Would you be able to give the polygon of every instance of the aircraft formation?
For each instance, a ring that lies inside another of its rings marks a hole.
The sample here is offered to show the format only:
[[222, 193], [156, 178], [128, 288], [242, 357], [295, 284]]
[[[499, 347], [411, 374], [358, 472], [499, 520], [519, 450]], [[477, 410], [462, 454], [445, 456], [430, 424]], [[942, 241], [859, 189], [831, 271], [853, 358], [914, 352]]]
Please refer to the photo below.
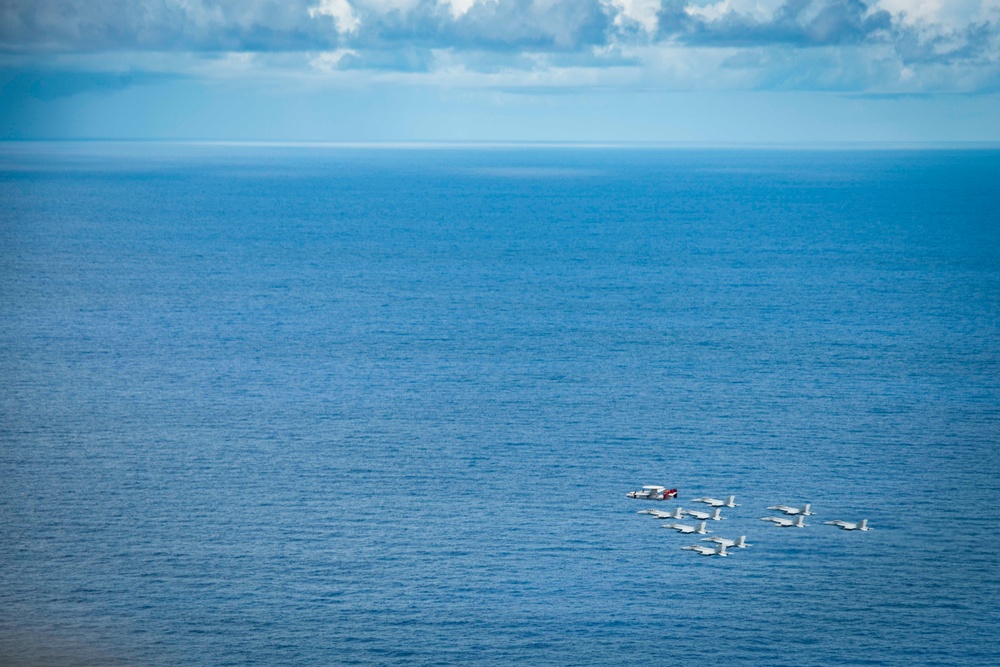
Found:
[[[708, 497], [695, 498], [691, 502], [702, 503], [715, 510], [709, 512], [698, 510], [686, 510], [679, 506], [669, 511], [654, 509], [639, 510], [638, 514], [646, 514], [662, 520], [676, 520], [672, 522], [661, 524], [662, 528], [671, 529], [683, 535], [707, 535], [714, 532], [707, 527], [710, 521], [716, 522], [726, 519], [722, 514], [723, 508], [734, 508], [739, 506], [735, 501], [735, 496], [730, 496], [725, 500]], [[800, 507], [785, 505], [774, 505], [766, 509], [781, 513], [785, 516], [765, 516], [760, 519], [780, 528], [805, 528], [809, 526], [806, 522], [806, 517], [812, 516], [811, 504], [807, 503]], [[700, 538], [702, 542], [712, 542], [714, 546], [699, 544], [681, 546], [682, 550], [689, 551], [711, 557], [726, 557], [730, 555], [728, 549], [737, 548], [742, 549], [753, 545], [746, 542], [746, 536], [742, 535], [734, 539], [717, 536]], [[840, 520], [824, 521], [823, 525], [832, 525], [848, 531], [871, 531], [867, 518], [856, 522]], [[694, 525], [675, 522], [689, 516], [700, 522]], [[661, 497], [637, 496], [635, 491], [627, 496], [631, 498], [644, 497], [649, 499], [664, 500], [673, 498]], [[644, 487], [649, 489], [662, 487]]]

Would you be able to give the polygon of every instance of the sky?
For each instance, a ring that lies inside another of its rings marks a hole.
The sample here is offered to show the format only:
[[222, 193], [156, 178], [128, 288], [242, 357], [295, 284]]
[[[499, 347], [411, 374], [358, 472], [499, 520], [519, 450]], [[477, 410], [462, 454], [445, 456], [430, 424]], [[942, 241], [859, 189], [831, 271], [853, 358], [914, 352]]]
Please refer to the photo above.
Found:
[[691, 143], [1000, 142], [1000, 0], [0, 0], [0, 139], [144, 139], [343, 142], [476, 141]]

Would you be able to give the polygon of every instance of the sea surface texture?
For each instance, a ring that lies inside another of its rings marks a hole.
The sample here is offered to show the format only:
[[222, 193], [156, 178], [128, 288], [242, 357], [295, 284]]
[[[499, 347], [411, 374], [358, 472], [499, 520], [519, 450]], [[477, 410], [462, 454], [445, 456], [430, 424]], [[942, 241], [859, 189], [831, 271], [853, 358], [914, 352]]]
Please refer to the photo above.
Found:
[[[0, 663], [127, 665], [997, 665], [1000, 642], [1000, 152], [985, 150], [662, 150], [579, 148], [378, 148], [153, 144], [4, 144], [0, 163]], [[723, 559], [680, 550], [703, 537], [681, 535], [638, 509], [702, 508], [692, 498], [732, 496], [740, 503], [707, 528], [752, 544]], [[814, 512], [803, 529], [761, 522], [769, 505], [808, 503]], [[642, 502], [624, 495], [646, 483], [680, 488], [678, 502]], [[872, 531], [845, 531], [822, 522], [865, 518]]]

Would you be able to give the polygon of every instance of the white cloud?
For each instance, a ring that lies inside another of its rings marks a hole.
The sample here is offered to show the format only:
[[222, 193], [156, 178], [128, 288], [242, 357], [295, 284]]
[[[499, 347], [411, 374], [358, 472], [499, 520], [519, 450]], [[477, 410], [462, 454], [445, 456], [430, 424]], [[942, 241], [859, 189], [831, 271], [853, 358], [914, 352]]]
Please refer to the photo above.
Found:
[[901, 42], [901, 47], [909, 60], [957, 60], [992, 62], [995, 66], [1000, 59], [1000, 0], [876, 0], [872, 6], [890, 14]]
[[320, 5], [309, 8], [309, 15], [314, 18], [318, 16], [328, 16], [333, 18], [337, 29], [342, 34], [355, 32], [360, 27], [360, 20], [355, 13], [353, 8], [347, 0], [320, 0]]
[[935, 26], [947, 30], [960, 30], [970, 25], [1000, 19], [1000, 0], [876, 0], [872, 5], [890, 12], [901, 24], [912, 26]]
[[628, 22], [632, 22], [642, 26], [647, 33], [655, 33], [658, 28], [658, 14], [662, 6], [661, 0], [611, 0], [611, 5], [618, 11], [614, 23], [618, 26], [622, 26]]
[[717, 2], [693, 2], [686, 5], [683, 10], [689, 15], [699, 17], [708, 21], [716, 21], [732, 14], [744, 16], [759, 22], [766, 22], [772, 20], [777, 10], [785, 4], [785, 0], [721, 0]]
[[453, 18], [459, 18], [468, 12], [477, 2], [477, 0], [439, 0], [439, 4], [443, 5], [448, 7], [450, 13]]
[[358, 9], [378, 15], [383, 15], [393, 11], [399, 11], [405, 13], [409, 12], [416, 8], [419, 4], [419, 0], [354, 0], [354, 4]]
[[328, 75], [337, 72], [339, 63], [347, 56], [357, 56], [357, 51], [349, 49], [339, 49], [332, 51], [327, 51], [321, 52], [311, 57], [309, 61], [312, 70], [316, 72]]

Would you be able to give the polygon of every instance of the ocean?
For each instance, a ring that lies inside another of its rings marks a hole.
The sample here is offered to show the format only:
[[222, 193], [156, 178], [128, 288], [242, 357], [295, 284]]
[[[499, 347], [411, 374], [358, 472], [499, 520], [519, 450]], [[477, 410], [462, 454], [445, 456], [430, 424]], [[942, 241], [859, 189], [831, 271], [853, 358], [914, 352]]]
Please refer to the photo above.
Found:
[[[1000, 545], [1000, 151], [983, 149], [708, 149], [558, 146], [364, 146], [99, 143], [0, 144], [0, 663], [124, 665], [592, 665], [723, 663], [733, 665], [1000, 665]], [[693, 498], [732, 496], [740, 503], [707, 528], [752, 544], [721, 559], [680, 550], [702, 536], [683, 536], [637, 510], [699, 507]], [[761, 522], [771, 505], [809, 502], [814, 512], [803, 529]], [[678, 501], [650, 503], [624, 497], [647, 483], [679, 488]], [[864, 518], [873, 530], [848, 532], [822, 522]]]

